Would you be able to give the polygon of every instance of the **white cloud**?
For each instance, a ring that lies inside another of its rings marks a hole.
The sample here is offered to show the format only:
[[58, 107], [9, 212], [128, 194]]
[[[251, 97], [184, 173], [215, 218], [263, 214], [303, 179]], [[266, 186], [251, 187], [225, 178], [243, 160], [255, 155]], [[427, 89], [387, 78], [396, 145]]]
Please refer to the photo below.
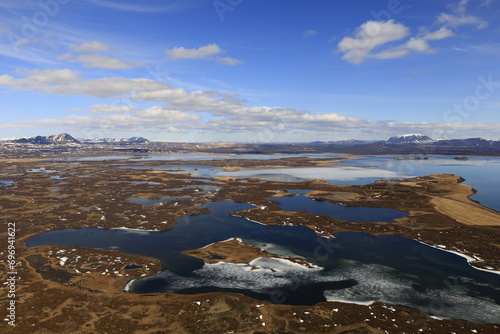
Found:
[[440, 29], [433, 32], [429, 32], [424, 35], [424, 39], [429, 40], [438, 40], [454, 36], [454, 32], [444, 27], [440, 28]]
[[389, 48], [380, 52], [376, 54], [371, 55], [370, 57], [380, 59], [387, 59], [398, 58], [406, 55], [413, 51], [419, 53], [430, 53], [435, 52], [428, 43], [427, 40], [438, 40], [454, 36], [454, 33], [450, 30], [444, 27], [432, 32], [428, 32], [418, 37], [413, 37], [405, 43], [399, 46]]
[[488, 24], [487, 22], [476, 17], [475, 16], [462, 14], [463, 15], [454, 15], [443, 13], [437, 18], [437, 22], [444, 25], [448, 27], [455, 28], [466, 25], [473, 25], [480, 29], [486, 28]]
[[62, 70], [29, 71], [24, 78], [15, 78], [9, 75], [0, 75], [0, 86], [6, 86], [17, 90], [32, 91], [37, 91], [59, 95], [80, 95], [105, 98], [138, 92], [152, 91], [164, 89], [170, 89], [169, 85], [154, 80], [142, 78], [132, 79], [120, 77], [104, 78], [85, 80], [81, 79], [79, 72], [66, 69]]
[[[423, 27], [419, 28], [424, 32], [412, 37], [407, 41], [399, 45], [390, 47], [387, 44], [397, 41], [409, 36], [409, 29], [403, 25], [395, 23], [394, 20], [386, 21], [367, 21], [358, 28], [352, 37], [345, 37], [338, 45], [337, 52], [343, 53], [342, 59], [346, 60], [353, 64], [359, 64], [368, 58], [385, 59], [400, 58], [413, 52], [420, 53], [432, 53], [434, 51], [427, 41], [444, 39], [456, 35], [451, 29], [458, 28], [465, 25], [473, 25], [480, 29], [484, 28], [489, 24], [480, 18], [466, 14], [469, 0], [459, 0], [458, 3], [449, 6], [454, 14], [442, 13], [437, 17], [436, 22], [441, 25], [441, 28], [432, 32], [428, 32], [429, 28]], [[486, 0], [485, 5], [489, 5], [492, 1]]]
[[[450, 5], [451, 9], [457, 14], [452, 14], [442, 13], [437, 17], [437, 22], [451, 28], [457, 28], [461, 26], [468, 25], [473, 25], [480, 29], [485, 28], [488, 24], [486, 21], [482, 20], [477, 17], [470, 15], [466, 14], [469, 0], [461, 0], [455, 5]], [[488, 5], [492, 2], [490, 0], [486, 0], [482, 5]]]
[[184, 132], [178, 127], [186, 123], [193, 123], [201, 118], [197, 115], [193, 115], [173, 110], [165, 110], [159, 107], [154, 107], [144, 110], [138, 110], [129, 114], [114, 114], [98, 117], [94, 115], [90, 116], [69, 116], [56, 119], [25, 120], [8, 123], [1, 126], [1, 128], [14, 129], [37, 127], [64, 127], [71, 130], [114, 131], [143, 131], [147, 130], [179, 132]]
[[138, 110], [134, 112], [135, 116], [139, 117], [145, 120], [153, 125], [157, 122], [163, 123], [166, 122], [172, 124], [176, 123], [193, 122], [201, 119], [201, 116], [175, 110], [164, 109], [158, 106], [155, 106], [150, 108]]
[[175, 47], [171, 49], [166, 49], [165, 52], [168, 57], [172, 60], [193, 59], [198, 59], [211, 60], [226, 65], [234, 66], [235, 65], [243, 64], [243, 61], [234, 58], [226, 57], [219, 56], [226, 53], [226, 51], [220, 48], [217, 44], [213, 43], [202, 46], [198, 48], [193, 48]]
[[226, 57], [217, 57], [216, 60], [219, 63], [225, 65], [232, 66], [239, 65], [245, 63], [241, 60], [235, 59], [236, 58]]
[[353, 37], [346, 37], [341, 40], [338, 45], [338, 51], [344, 54], [341, 58], [353, 64], [359, 64], [369, 57], [371, 52], [375, 49], [390, 42], [398, 41], [409, 35], [409, 29], [403, 25], [390, 20], [386, 22], [374, 21], [368, 21], [361, 25], [355, 32]]
[[189, 59], [210, 59], [214, 56], [226, 52], [220, 48], [217, 44], [209, 44], [198, 48], [193, 48], [189, 49], [182, 47], [177, 47], [170, 49], [165, 50], [165, 52], [172, 60]]
[[90, 107], [90, 112], [98, 114], [103, 113], [114, 113], [121, 114], [130, 112], [134, 110], [134, 106], [128, 105], [117, 105], [99, 104], [95, 104]]
[[136, 68], [140, 67], [144, 67], [147, 65], [143, 63], [129, 61], [125, 61], [120, 59], [104, 55], [94, 54], [90, 54], [82, 55], [75, 57], [69, 54], [64, 54], [58, 58], [58, 60], [71, 62], [76, 63], [81, 63], [84, 67], [89, 68], [97, 68], [115, 70], [120, 70]]
[[70, 48], [71, 51], [79, 53], [86, 53], [99, 52], [108, 51], [111, 49], [107, 46], [97, 41], [91, 41], [93, 42], [88, 42], [80, 44], [70, 44], [69, 48]]
[[365, 60], [370, 58], [381, 59], [390, 59], [403, 57], [411, 52], [422, 53], [431, 53], [434, 51], [428, 43], [429, 40], [438, 40], [454, 36], [454, 32], [445, 27], [432, 32], [425, 32], [415, 37], [412, 37], [407, 41], [402, 44], [380, 50], [385, 45], [408, 36], [410, 32], [408, 28], [391, 20], [386, 22], [368, 21], [359, 27], [354, 37], [345, 37], [338, 45], [338, 51], [344, 53], [342, 58], [353, 64], [359, 64]]
[[455, 5], [451, 5], [452, 10], [458, 13], [464, 13], [466, 12], [469, 0], [461, 0]]
[[309, 30], [308, 30], [303, 33], [303, 37], [310, 38], [308, 37], [312, 37], [316, 35], [317, 35], [318, 32], [315, 30], [311, 29]]

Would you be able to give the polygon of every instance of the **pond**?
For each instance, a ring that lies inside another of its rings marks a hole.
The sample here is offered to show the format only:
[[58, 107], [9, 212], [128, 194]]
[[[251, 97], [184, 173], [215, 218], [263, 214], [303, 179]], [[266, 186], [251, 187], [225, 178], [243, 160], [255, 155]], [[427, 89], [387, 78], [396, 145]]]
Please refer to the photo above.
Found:
[[[222, 201], [205, 204], [212, 212], [206, 214], [179, 218], [177, 224], [169, 231], [142, 231], [123, 229], [106, 230], [98, 228], [70, 229], [53, 231], [36, 236], [27, 241], [28, 247], [49, 244], [79, 246], [118, 250], [160, 259], [163, 269], [160, 273], [131, 282], [127, 286], [128, 291], [137, 293], [172, 292], [189, 294], [213, 291], [230, 291], [277, 303], [311, 305], [321, 301], [345, 301], [353, 303], [369, 303], [378, 301], [411, 307], [436, 316], [455, 318], [484, 323], [500, 323], [500, 276], [471, 267], [464, 258], [402, 237], [390, 236], [373, 237], [362, 233], [346, 232], [337, 234], [331, 239], [319, 237], [310, 229], [300, 226], [268, 226], [253, 222], [241, 217], [227, 216], [227, 212], [237, 212], [253, 206], [229, 201]], [[249, 264], [234, 264], [221, 262], [217, 264], [206, 264], [201, 260], [181, 253], [186, 250], [196, 249], [234, 237], [241, 238], [244, 242], [280, 255], [300, 257], [316, 265], [310, 268], [285, 259], [271, 258], [257, 258]]]

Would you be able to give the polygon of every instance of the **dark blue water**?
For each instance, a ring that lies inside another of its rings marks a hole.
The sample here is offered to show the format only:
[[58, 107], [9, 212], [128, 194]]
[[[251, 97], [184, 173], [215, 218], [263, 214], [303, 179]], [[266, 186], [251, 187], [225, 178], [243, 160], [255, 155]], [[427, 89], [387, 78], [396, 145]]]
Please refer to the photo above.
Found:
[[[172, 230], [162, 231], [107, 230], [96, 228], [72, 229], [53, 231], [31, 238], [26, 242], [29, 247], [47, 244], [81, 246], [108, 249], [118, 249], [125, 252], [153, 257], [161, 260], [163, 271], [153, 276], [136, 280], [129, 287], [131, 292], [141, 293], [162, 292], [173, 292], [190, 294], [213, 291], [228, 291], [241, 293], [260, 299], [278, 303], [311, 305], [324, 300], [341, 300], [360, 303], [379, 301], [412, 307], [438, 316], [457, 318], [486, 323], [500, 323], [500, 276], [472, 268], [462, 257], [435, 249], [411, 240], [394, 236], [373, 237], [366, 234], [349, 232], [336, 234], [334, 239], [321, 238], [308, 228], [297, 226], [268, 226], [254, 223], [240, 217], [228, 216], [227, 212], [244, 210], [252, 206], [228, 201], [206, 204], [213, 211], [208, 214], [180, 218]], [[182, 254], [182, 251], [199, 248], [233, 237], [240, 237], [245, 242], [282, 255], [299, 256], [317, 265], [315, 270], [285, 260], [271, 259], [256, 259], [250, 265], [221, 263], [213, 265], [205, 265], [201, 260]]]
[[318, 214], [330, 216], [335, 219], [351, 221], [366, 222], [391, 222], [398, 218], [404, 217], [408, 214], [402, 211], [383, 208], [359, 207], [349, 207], [322, 201], [313, 200], [304, 196], [297, 196], [293, 197], [285, 197], [271, 198], [271, 199], [282, 203], [278, 206], [281, 208], [288, 211], [306, 211], [312, 214]]

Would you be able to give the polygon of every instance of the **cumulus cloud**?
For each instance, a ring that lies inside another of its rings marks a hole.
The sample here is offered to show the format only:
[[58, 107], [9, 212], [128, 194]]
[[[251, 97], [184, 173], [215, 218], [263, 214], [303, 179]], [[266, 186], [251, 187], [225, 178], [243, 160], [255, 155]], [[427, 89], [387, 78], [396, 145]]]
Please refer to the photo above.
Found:
[[226, 53], [226, 51], [220, 48], [217, 44], [213, 43], [214, 44], [209, 44], [197, 48], [193, 48], [175, 47], [171, 49], [166, 49], [165, 52], [168, 57], [172, 60], [193, 59], [201, 59], [214, 61], [218, 62], [222, 64], [231, 66], [238, 65], [243, 63], [243, 61], [234, 58], [226, 57], [219, 56]]
[[390, 20], [385, 22], [377, 21], [369, 21], [363, 24], [357, 29], [352, 37], [346, 37], [341, 40], [338, 45], [338, 51], [344, 54], [341, 58], [353, 64], [358, 64], [370, 57], [370, 53], [375, 49], [390, 42], [398, 41], [409, 35], [409, 30], [406, 26], [394, 22], [394, 20]]
[[450, 29], [443, 27], [435, 31], [420, 33], [418, 36], [412, 37], [406, 42], [396, 46], [390, 47], [380, 50], [381, 47], [391, 42], [397, 41], [409, 35], [409, 29], [403, 25], [396, 23], [392, 20], [386, 22], [370, 21], [360, 26], [353, 37], [346, 37], [338, 44], [338, 51], [344, 53], [342, 58], [353, 64], [359, 64], [368, 58], [383, 59], [389, 59], [403, 57], [411, 52], [422, 53], [430, 53], [434, 51], [428, 43], [431, 40], [439, 40], [453, 36], [454, 34]]
[[91, 106], [89, 111], [92, 113], [98, 114], [103, 113], [116, 113], [120, 114], [129, 112], [135, 109], [134, 106], [128, 105], [116, 105], [100, 104], [96, 104]]
[[178, 127], [185, 123], [191, 123], [200, 119], [200, 115], [193, 115], [173, 110], [165, 110], [159, 107], [151, 107], [153, 108], [136, 110], [128, 114], [123, 114], [119, 113], [97, 117], [95, 115], [89, 116], [70, 116], [54, 119], [26, 120], [13, 122], [5, 124], [0, 128], [15, 129], [37, 127], [64, 127], [73, 130], [88, 130], [111, 131], [142, 131], [149, 130], [173, 132], [183, 132]]
[[[481, 29], [485, 28], [488, 24], [487, 22], [477, 17], [467, 14], [467, 7], [469, 3], [469, 0], [460, 0], [458, 3], [450, 6], [454, 14], [442, 13], [438, 16], [437, 21], [438, 23], [451, 28], [457, 28], [461, 26], [467, 25], [471, 25], [476, 26], [477, 29]], [[487, 0], [483, 5], [488, 5], [492, 2]]]
[[416, 37], [413, 37], [404, 44], [381, 51], [378, 53], [370, 55], [370, 57], [380, 59], [385, 59], [398, 58], [406, 55], [411, 52], [422, 53], [431, 53], [435, 51], [432, 48], [428, 43], [429, 40], [438, 40], [450, 37], [454, 35], [452, 31], [444, 27], [440, 29], [432, 32], [428, 32]]
[[209, 59], [215, 55], [220, 54], [224, 52], [217, 44], [209, 44], [204, 46], [197, 48], [188, 49], [183, 47], [177, 47], [170, 49], [165, 50], [165, 52], [172, 60], [187, 59]]
[[111, 49], [106, 45], [97, 41], [91, 41], [93, 42], [88, 42], [80, 44], [70, 44], [69, 48], [70, 48], [71, 51], [79, 53], [86, 53], [99, 52], [108, 51]]
[[[435, 31], [429, 32], [429, 28], [423, 27], [418, 35], [411, 37], [409, 28], [392, 20], [386, 21], [368, 21], [357, 28], [352, 37], [344, 37], [338, 44], [337, 52], [344, 54], [341, 58], [353, 64], [359, 64], [369, 58], [382, 59], [389, 59], [402, 57], [411, 53], [431, 53], [435, 51], [428, 42], [444, 39], [455, 35], [453, 29], [466, 25], [472, 25], [479, 29], [485, 28], [488, 23], [474, 16], [467, 14], [468, 0], [462, 0], [450, 6], [453, 13], [442, 13], [437, 17], [436, 23], [442, 26]], [[407, 41], [396, 46], [390, 45], [407, 37], [410, 37]]]
[[461, 26], [468, 25], [473, 25], [480, 29], [486, 28], [488, 24], [487, 22], [476, 17], [475, 16], [462, 14], [463, 15], [455, 15], [443, 13], [437, 18], [437, 22], [446, 26], [453, 28], [457, 28]]
[[16, 90], [32, 91], [36, 91], [61, 95], [79, 95], [105, 98], [128, 94], [134, 92], [151, 91], [171, 88], [170, 86], [164, 83], [149, 79], [141, 78], [128, 78], [118, 77], [104, 78], [85, 80], [81, 78], [79, 72], [66, 69], [62, 70], [45, 70], [41, 71], [37, 70], [28, 72], [26, 76], [22, 78], [15, 78], [9, 75], [0, 75], [0, 86], [9, 87]]
[[70, 54], [65, 54], [57, 58], [58, 60], [71, 62], [76, 63], [81, 63], [84, 67], [89, 68], [96, 68], [116, 70], [133, 69], [131, 68], [145, 67], [146, 64], [138, 62], [129, 61], [125, 61], [120, 59], [104, 55], [94, 54], [90, 54], [82, 55], [75, 57]]

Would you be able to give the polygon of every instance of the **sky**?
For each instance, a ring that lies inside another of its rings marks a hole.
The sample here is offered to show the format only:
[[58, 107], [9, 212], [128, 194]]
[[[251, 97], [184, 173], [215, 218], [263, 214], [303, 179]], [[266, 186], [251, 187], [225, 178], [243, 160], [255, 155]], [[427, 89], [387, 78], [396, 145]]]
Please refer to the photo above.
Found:
[[150, 0], [134, 1], [112, 0], [0, 0], [0, 138], [28, 137], [66, 132], [78, 138], [126, 138], [140, 135], [151, 140], [185, 142], [294, 142], [386, 139], [394, 135], [421, 133], [435, 139], [479, 137], [500, 140], [500, 0], [335, 0]]

